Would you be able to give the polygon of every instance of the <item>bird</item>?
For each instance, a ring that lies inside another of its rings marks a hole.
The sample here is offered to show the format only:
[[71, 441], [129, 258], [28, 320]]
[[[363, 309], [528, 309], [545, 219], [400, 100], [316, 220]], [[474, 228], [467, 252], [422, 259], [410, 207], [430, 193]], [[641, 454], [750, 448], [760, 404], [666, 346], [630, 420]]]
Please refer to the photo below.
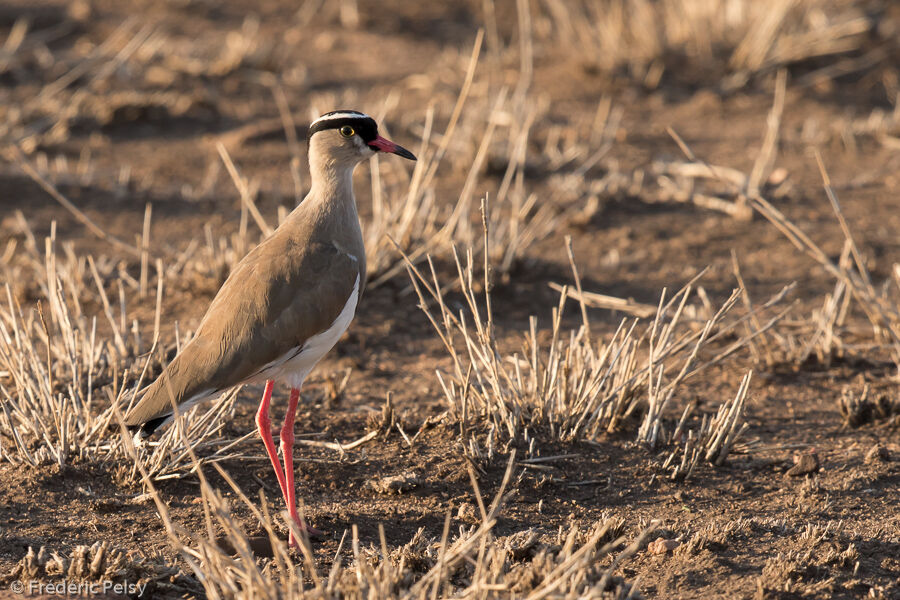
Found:
[[[153, 383], [139, 391], [123, 422], [139, 443], [173, 420], [175, 404], [181, 413], [238, 385], [265, 383], [255, 422], [276, 475], [289, 514], [300, 530], [317, 537], [321, 532], [307, 525], [297, 513], [293, 465], [294, 421], [303, 382], [322, 357], [330, 351], [350, 325], [367, 282], [365, 249], [353, 189], [352, 176], [356, 165], [382, 151], [415, 161], [412, 152], [379, 135], [376, 120], [356, 110], [337, 110], [323, 114], [309, 125], [307, 136], [311, 184], [310, 191], [278, 228], [238, 262], [211, 302], [194, 335]], [[284, 469], [279, 462], [271, 427], [270, 408], [275, 382], [291, 388], [280, 437]], [[292, 531], [288, 543], [298, 546]]]

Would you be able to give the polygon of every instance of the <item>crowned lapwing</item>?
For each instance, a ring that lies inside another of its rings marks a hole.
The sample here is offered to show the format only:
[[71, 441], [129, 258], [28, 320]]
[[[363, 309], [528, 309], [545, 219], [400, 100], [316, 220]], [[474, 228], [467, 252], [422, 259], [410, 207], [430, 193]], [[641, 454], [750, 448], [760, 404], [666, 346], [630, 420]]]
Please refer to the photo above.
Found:
[[[370, 117], [357, 111], [341, 110], [321, 115], [308, 128], [308, 151], [312, 186], [310, 192], [277, 229], [238, 263], [211, 303], [194, 336], [154, 382], [140, 392], [140, 399], [127, 414], [124, 422], [142, 439], [173, 419], [173, 402], [182, 412], [194, 404], [217, 396], [236, 385], [266, 382], [255, 421], [274, 469], [289, 513], [300, 527], [311, 533], [319, 533], [302, 523], [296, 508], [292, 454], [295, 412], [304, 380], [321, 358], [333, 347], [352, 321], [367, 278], [365, 250], [352, 187], [352, 174], [357, 164], [382, 150], [415, 161], [413, 153], [378, 135], [377, 123]], [[291, 391], [280, 437], [284, 469], [279, 464], [268, 413], [275, 381], [288, 385]]]

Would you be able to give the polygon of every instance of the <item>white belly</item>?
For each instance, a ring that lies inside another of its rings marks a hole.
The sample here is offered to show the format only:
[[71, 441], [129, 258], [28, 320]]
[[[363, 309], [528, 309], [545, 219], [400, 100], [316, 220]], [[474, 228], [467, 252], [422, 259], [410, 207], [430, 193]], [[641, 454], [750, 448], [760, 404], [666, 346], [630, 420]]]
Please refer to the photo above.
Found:
[[326, 330], [310, 338], [300, 347], [293, 348], [283, 356], [265, 365], [254, 379], [254, 381], [273, 380], [284, 383], [293, 388], [300, 388], [306, 378], [315, 366], [327, 352], [331, 350], [349, 326], [354, 316], [359, 296], [360, 278], [358, 274], [354, 287], [342, 310], [330, 327]]

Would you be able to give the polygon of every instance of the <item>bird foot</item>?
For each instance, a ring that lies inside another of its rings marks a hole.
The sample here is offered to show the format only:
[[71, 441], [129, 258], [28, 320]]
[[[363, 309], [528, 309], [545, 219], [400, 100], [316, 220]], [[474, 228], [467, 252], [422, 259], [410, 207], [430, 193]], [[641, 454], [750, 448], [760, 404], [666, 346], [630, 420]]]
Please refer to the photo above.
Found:
[[[301, 532], [305, 532], [308, 537], [317, 539], [325, 537], [325, 532], [304, 524], [302, 521], [298, 521], [298, 527]], [[295, 548], [299, 549], [299, 544], [292, 532], [289, 535], [289, 546]]]

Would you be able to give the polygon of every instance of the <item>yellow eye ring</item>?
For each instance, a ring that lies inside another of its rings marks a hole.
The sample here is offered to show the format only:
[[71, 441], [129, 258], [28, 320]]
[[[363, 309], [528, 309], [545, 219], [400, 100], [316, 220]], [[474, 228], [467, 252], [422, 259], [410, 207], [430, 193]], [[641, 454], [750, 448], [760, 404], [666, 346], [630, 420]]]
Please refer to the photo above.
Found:
[[348, 138], [352, 137], [355, 133], [354, 129], [350, 126], [346, 125], [340, 128], [340, 133], [343, 137]]

